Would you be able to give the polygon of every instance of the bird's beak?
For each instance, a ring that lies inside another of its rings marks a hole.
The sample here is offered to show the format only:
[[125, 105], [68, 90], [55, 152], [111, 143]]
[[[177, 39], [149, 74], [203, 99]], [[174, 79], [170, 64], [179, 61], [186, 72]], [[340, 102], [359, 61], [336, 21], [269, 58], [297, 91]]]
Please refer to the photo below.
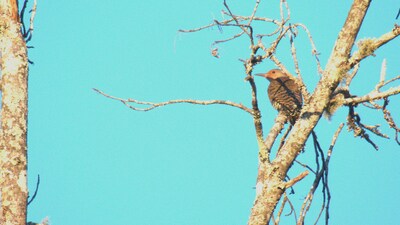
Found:
[[255, 74], [253, 75], [258, 76], [265, 77], [265, 74], [263, 73], [257, 73], [259, 74]]

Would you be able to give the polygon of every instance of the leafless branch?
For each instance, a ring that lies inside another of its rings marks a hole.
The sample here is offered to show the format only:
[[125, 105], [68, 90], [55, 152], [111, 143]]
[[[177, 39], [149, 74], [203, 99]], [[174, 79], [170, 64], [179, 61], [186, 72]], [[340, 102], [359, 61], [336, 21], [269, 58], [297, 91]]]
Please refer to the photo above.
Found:
[[[186, 99], [172, 100], [164, 102], [156, 103], [150, 102], [140, 101], [133, 99], [124, 99], [112, 96], [105, 93], [95, 88], [93, 88], [93, 90], [102, 95], [108, 98], [122, 102], [125, 105], [133, 110], [138, 111], [147, 111], [160, 107], [173, 104], [182, 103], [186, 103], [202, 105], [208, 105], [217, 104], [226, 105], [238, 108], [252, 115], [253, 115], [253, 111], [250, 109], [246, 107], [241, 104], [223, 100], [210, 100], [206, 101], [198, 100]], [[144, 108], [140, 108], [130, 105], [130, 103], [146, 106], [148, 106]]]
[[355, 52], [351, 58], [349, 60], [349, 64], [350, 68], [351, 68], [365, 58], [369, 56], [374, 54], [374, 51], [383, 45], [400, 35], [400, 26], [395, 25], [395, 27], [389, 32], [376, 39], [367, 39], [361, 40], [358, 42], [359, 50]]
[[[218, 26], [218, 24], [226, 24], [229, 24], [234, 21], [233, 17], [232, 19], [222, 20], [224, 21], [218, 21], [218, 23], [215, 23], [216, 20], [212, 23], [204, 26], [192, 29], [179, 29], [178, 32], [187, 33], [197, 32], [202, 30], [216, 26]], [[275, 24], [279, 26], [281, 26], [281, 24], [279, 21], [272, 19], [264, 17], [248, 16], [242, 16], [238, 15], [234, 17], [239, 21], [246, 21], [248, 20], [255, 21], [270, 22]], [[229, 15], [227, 12], [223, 11], [221, 12], [225, 14], [225, 15]]]
[[30, 23], [29, 31], [27, 32], [29, 32], [29, 36], [26, 41], [27, 42], [29, 42], [31, 39], [33, 34], [34, 28], [34, 20], [36, 13], [37, 4], [37, 0], [34, 0], [34, 3], [32, 8], [30, 12], [31, 12]]
[[285, 195], [282, 201], [281, 205], [277, 214], [277, 216], [274, 222], [275, 225], [278, 225], [280, 221], [280, 217], [282, 213], [286, 203], [288, 199], [286, 195]]
[[19, 14], [22, 26], [22, 32], [24, 37], [26, 38], [26, 28], [24, 23], [25, 9], [26, 11], [27, 5], [29, 0], [24, 0], [23, 5], [21, 9], [20, 16]]
[[256, 13], [260, 2], [260, 0], [256, 0], [255, 7], [254, 5], [253, 11], [249, 19], [249, 21], [247, 25], [250, 25], [254, 19]]
[[288, 216], [292, 214], [293, 212], [294, 216], [295, 222], [297, 221], [297, 214], [295, 209], [292, 203], [286, 193], [285, 191], [284, 195], [287, 199], [288, 204], [289, 202], [290, 208], [291, 209], [289, 213], [285, 214], [285, 216]]
[[285, 140], [290, 132], [292, 127], [293, 126], [289, 126], [287, 130], [286, 128], [286, 130], [282, 137], [281, 137], [279, 146], [276, 154], [280, 153], [279, 152], [279, 151], [283, 145], [285, 141]]
[[[235, 21], [237, 26], [241, 28], [243, 31], [244, 32], [252, 39], [252, 33], [251, 29], [252, 29], [249, 25], [248, 28], [250, 28], [250, 32], [246, 29], [245, 29], [244, 25], [240, 24], [239, 22], [233, 14], [230, 9], [226, 2], [226, 0], [224, 0], [224, 3], [223, 3], [225, 7], [228, 11], [230, 17]], [[258, 6], [258, 4], [255, 5]]]
[[375, 91], [377, 91], [378, 93], [379, 90], [383, 85], [385, 81], [386, 73], [386, 59], [384, 59], [382, 63], [380, 75], [380, 79], [377, 85], [376, 86]]
[[32, 38], [32, 36], [34, 29], [34, 19], [36, 14], [37, 4], [37, 0], [34, 0], [34, 2], [31, 10], [30, 11], [31, 14], [29, 23], [29, 27], [27, 30], [26, 28], [24, 20], [25, 11], [29, 0], [24, 0], [24, 1], [20, 14], [20, 18], [22, 26], [22, 33], [25, 40], [27, 44]]
[[395, 95], [400, 93], [400, 86], [396, 86], [398, 87], [393, 87], [383, 92], [379, 92], [373, 91], [366, 95], [359, 97], [353, 97], [344, 99], [343, 104], [346, 105], [356, 105], [360, 103], [373, 101], [378, 99], [382, 99], [390, 96]]
[[265, 143], [268, 154], [269, 154], [275, 141], [277, 137], [284, 127], [284, 123], [285, 124], [287, 120], [287, 116], [285, 114], [281, 113], [279, 113], [275, 120], [275, 122], [271, 129], [270, 130], [265, 140]]
[[294, 41], [295, 35], [293, 31], [292, 31], [290, 35], [290, 38], [289, 38], [291, 46], [291, 51], [293, 60], [295, 67], [295, 71], [298, 77], [298, 78], [302, 80], [302, 79], [297, 58], [296, 48], [295, 45]]
[[333, 136], [332, 140], [327, 153], [327, 157], [324, 162], [324, 166], [320, 169], [314, 180], [313, 184], [301, 208], [299, 219], [297, 220], [297, 224], [304, 224], [304, 219], [310, 207], [313, 200], [314, 194], [320, 183], [321, 179], [324, 179], [324, 175], [328, 168], [330, 159], [337, 139], [344, 125], [342, 122], [338, 128]]
[[[333, 137], [327, 153], [327, 157], [325, 161], [326, 168], [326, 179], [328, 175], [329, 165], [329, 164], [333, 150], [334, 147], [336, 143], [338, 137], [344, 126], [344, 123], [341, 123], [335, 133]], [[330, 199], [331, 199], [328, 183], [328, 180], [326, 180], [326, 187], [327, 193], [326, 191], [327, 196], [326, 213], [326, 224], [328, 224], [329, 214]]]
[[298, 79], [295, 79], [296, 83], [298, 83], [302, 93], [303, 97], [307, 103], [310, 96], [310, 95], [303, 81], [300, 71], [298, 63], [296, 50], [294, 42], [294, 36], [293, 32], [291, 32], [290, 39], [291, 47], [291, 51], [293, 59], [295, 65], [295, 69], [297, 76]]
[[[284, 125], [287, 120], [287, 116], [283, 113], [279, 113], [275, 120], [274, 124], [270, 130], [265, 140], [259, 140], [260, 136], [257, 134], [257, 139], [259, 143], [259, 165], [256, 186], [256, 196], [260, 195], [264, 186], [265, 176], [266, 170], [271, 166], [270, 161], [270, 153], [273, 145], [277, 137], [281, 131], [284, 127]], [[258, 123], [261, 127], [261, 133], [262, 131], [262, 126], [261, 122], [255, 116], [254, 119], [256, 127], [256, 132], [260, 132], [257, 127]]]
[[312, 173], [316, 174], [316, 172], [309, 166], [308, 165], [301, 162], [296, 159], [295, 162], [297, 163], [304, 168], [306, 168], [312, 172]]
[[400, 128], [397, 126], [392, 117], [390, 112], [387, 108], [387, 106], [389, 103], [388, 97], [384, 99], [384, 103], [382, 109], [382, 110], [384, 114], [384, 118], [388, 124], [390, 128], [392, 128], [395, 132], [395, 138], [396, 142], [400, 145], [400, 140], [399, 142], [398, 136], [400, 132]]
[[[290, 10], [289, 8], [286, 0], [280, 0], [280, 11], [282, 24], [284, 24], [288, 21], [290, 20]], [[283, 7], [284, 5], [287, 12], [287, 17], [285, 20]]]
[[400, 75], [398, 76], [397, 76], [385, 82], [384, 83], [382, 86], [383, 87], [390, 83], [395, 81], [400, 80]]
[[[178, 32], [187, 33], [197, 32], [203, 30], [217, 25], [214, 19], [214, 22], [208, 25], [207, 25], [200, 27], [192, 29], [185, 30], [183, 29], [179, 29]], [[229, 23], [233, 21], [233, 19], [229, 20], [226, 20], [222, 22], [218, 22], [221, 24], [222, 23]]]
[[309, 174], [309, 171], [307, 170], [303, 172], [296, 177], [292, 179], [287, 182], [286, 181], [285, 187], [287, 188], [291, 187], [304, 178]]
[[353, 79], [356, 75], [359, 69], [359, 63], [357, 63], [353, 68], [350, 74], [346, 77], [345, 82], [345, 87], [349, 87]]
[[234, 35], [234, 36], [231, 37], [226, 39], [218, 40], [213, 42], [212, 46], [216, 45], [217, 44], [227, 42], [235, 39], [241, 36], [246, 32], [243, 31], [239, 33]]
[[312, 49], [311, 51], [314, 56], [316, 60], [317, 65], [317, 69], [318, 73], [322, 75], [323, 74], [323, 70], [320, 64], [320, 61], [318, 57], [320, 53], [318, 51], [316, 47], [315, 43], [309, 30], [305, 25], [300, 23], [297, 23], [292, 26], [300, 27], [305, 31], [309, 39]]
[[[396, 141], [400, 130], [396, 125], [386, 107], [388, 103], [387, 97], [400, 93], [400, 86], [383, 91], [379, 91], [386, 85], [400, 79], [400, 76], [385, 82], [386, 69], [382, 69], [380, 81], [372, 92], [362, 97], [350, 95], [349, 86], [358, 71], [360, 61], [372, 54], [377, 49], [400, 34], [400, 29], [397, 25], [392, 31], [376, 39], [366, 39], [359, 42], [359, 49], [350, 57], [356, 37], [370, 3], [370, 0], [354, 1], [345, 24], [342, 29], [325, 70], [321, 68], [317, 50], [310, 32], [306, 26], [300, 23], [292, 24], [288, 23], [290, 16], [290, 10], [286, 0], [280, 0], [280, 20], [255, 16], [261, 0], [257, 0], [250, 16], [235, 15], [225, 0], [223, 0], [225, 10], [221, 13], [231, 18], [220, 20], [214, 20], [211, 24], [190, 30], [179, 30], [179, 32], [195, 32], [214, 27], [222, 30], [223, 27], [233, 27], [241, 29], [231, 37], [215, 41], [212, 45], [211, 52], [214, 57], [218, 57], [218, 47], [213, 45], [237, 39], [245, 34], [249, 37], [250, 45], [250, 56], [245, 60], [241, 60], [245, 68], [245, 81], [249, 82], [251, 94], [251, 108], [230, 101], [220, 100], [201, 101], [197, 100], [173, 100], [157, 103], [140, 101], [133, 99], [124, 99], [108, 95], [97, 89], [93, 90], [108, 98], [119, 101], [131, 109], [139, 111], [148, 111], [155, 108], [171, 104], [182, 103], [199, 104], [203, 105], [220, 104], [231, 106], [247, 112], [252, 115], [259, 149], [259, 165], [256, 189], [256, 200], [250, 217], [249, 224], [267, 224], [283, 193], [283, 199], [275, 221], [278, 224], [286, 203], [289, 203], [293, 212], [294, 208], [286, 194], [285, 189], [291, 187], [306, 176], [311, 170], [315, 175], [314, 182], [302, 206], [299, 219], [295, 213], [295, 220], [300, 224], [304, 224], [304, 218], [310, 207], [316, 190], [319, 184], [322, 184], [323, 200], [319, 218], [325, 209], [325, 221], [329, 219], [330, 192], [328, 181], [328, 167], [333, 148], [344, 124], [340, 125], [332, 139], [326, 158], [318, 142], [314, 142], [316, 157], [316, 168], [314, 172], [311, 167], [296, 160], [296, 156], [304, 148], [304, 144], [311, 132], [316, 141], [316, 136], [313, 130], [328, 103], [335, 95], [339, 82], [345, 81], [344, 91], [338, 101], [339, 106], [349, 106], [348, 128], [354, 131], [354, 135], [363, 137], [375, 147], [378, 147], [370, 140], [366, 130], [383, 137], [387, 137], [378, 130], [378, 126], [366, 125], [360, 122], [360, 117], [353, 109], [358, 104], [368, 104], [372, 108], [382, 110], [386, 121], [396, 132]], [[297, 76], [296, 81], [301, 88], [305, 100], [300, 121], [293, 126], [293, 130], [288, 129], [282, 138], [275, 160], [270, 159], [271, 148], [287, 121], [287, 117], [280, 112], [268, 134], [264, 139], [260, 108], [258, 108], [257, 89], [252, 73], [256, 65], [269, 58], [278, 67], [294, 78], [275, 55], [277, 49], [283, 37], [289, 37], [291, 50]], [[295, 45], [295, 38], [300, 28], [305, 31], [310, 42], [312, 53], [315, 57], [318, 73], [322, 75], [321, 79], [314, 92], [311, 96], [303, 82]], [[294, 160], [308, 170], [291, 180], [284, 182], [283, 178], [287, 176], [287, 172]], [[255, 21], [271, 23], [275, 26], [266, 34], [254, 34], [252, 24]], [[267, 48], [263, 42], [267, 37], [275, 36]], [[382, 107], [374, 100], [384, 99], [385, 103]], [[270, 198], [271, 193], [276, 194], [276, 199]], [[299, 125], [307, 121], [308, 127]], [[254, 43], [254, 35], [258, 38], [258, 42]], [[285, 8], [287, 13], [285, 18]], [[282, 151], [278, 151], [282, 147]]]
[[379, 149], [377, 145], [371, 140], [368, 134], [365, 130], [364, 128], [365, 126], [361, 123], [361, 119], [359, 115], [355, 112], [354, 113], [354, 108], [355, 107], [351, 106], [349, 108], [349, 113], [347, 117], [347, 123], [348, 129], [353, 131], [355, 137], [358, 137], [356, 136], [363, 138], [375, 148], [375, 150], [378, 150]]
[[28, 200], [27, 205], [29, 205], [35, 198], [38, 192], [39, 187], [40, 183], [40, 175], [37, 176], [37, 181], [35, 190], [33, 195], [29, 201]]

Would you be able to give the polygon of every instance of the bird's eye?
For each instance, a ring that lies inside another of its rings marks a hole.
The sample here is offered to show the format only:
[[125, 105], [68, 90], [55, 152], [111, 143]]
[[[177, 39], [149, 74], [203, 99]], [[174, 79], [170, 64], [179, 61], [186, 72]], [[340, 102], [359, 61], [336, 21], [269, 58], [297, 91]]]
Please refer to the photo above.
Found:
[[272, 73], [275, 73], [275, 71], [272, 71]]

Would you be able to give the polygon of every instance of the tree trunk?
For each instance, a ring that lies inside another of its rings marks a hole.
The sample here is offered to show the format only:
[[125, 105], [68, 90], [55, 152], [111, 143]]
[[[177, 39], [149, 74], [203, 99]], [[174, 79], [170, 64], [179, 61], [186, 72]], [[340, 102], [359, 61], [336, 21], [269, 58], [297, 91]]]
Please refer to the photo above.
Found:
[[291, 165], [303, 147], [311, 132], [318, 122], [324, 110], [330, 99], [332, 93], [338, 85], [350, 68], [348, 61], [350, 57], [350, 53], [363, 20], [369, 6], [371, 0], [354, 0], [345, 23], [340, 32], [323, 75], [314, 92], [309, 101], [305, 103], [300, 116], [293, 128], [287, 140], [279, 152], [276, 158], [271, 162], [260, 160], [260, 168], [264, 170], [258, 173], [258, 183], [262, 179], [262, 184], [253, 206], [248, 224], [253, 225], [265, 225], [269, 223], [275, 208], [286, 188], [286, 184], [284, 179]]
[[28, 194], [27, 187], [27, 91], [28, 71], [27, 50], [25, 41], [21, 33], [18, 11], [17, 0], [0, 0], [0, 42], [1, 64], [1, 90], [2, 94], [1, 117], [0, 144], [0, 167], [1, 171], [0, 184], [1, 191], [0, 224], [26, 224], [26, 218], [27, 198]]

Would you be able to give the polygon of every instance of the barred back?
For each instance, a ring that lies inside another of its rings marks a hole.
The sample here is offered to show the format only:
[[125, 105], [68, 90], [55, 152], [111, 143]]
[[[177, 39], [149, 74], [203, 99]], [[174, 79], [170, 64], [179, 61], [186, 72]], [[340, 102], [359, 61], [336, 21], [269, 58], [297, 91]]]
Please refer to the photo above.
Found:
[[274, 80], [270, 80], [270, 84], [268, 88], [268, 94], [270, 101], [274, 108], [278, 110], [283, 112], [288, 115], [292, 123], [296, 120], [299, 114], [300, 110], [302, 106], [302, 98], [301, 93], [297, 85], [294, 81], [287, 77], [282, 77]]

